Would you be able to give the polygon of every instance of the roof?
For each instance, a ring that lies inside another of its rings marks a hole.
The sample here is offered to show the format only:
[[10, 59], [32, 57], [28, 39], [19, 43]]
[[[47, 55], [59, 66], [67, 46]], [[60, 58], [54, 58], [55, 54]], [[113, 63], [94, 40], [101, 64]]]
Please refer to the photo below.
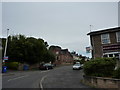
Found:
[[87, 34], [88, 35], [95, 35], [107, 33], [115, 32], [120, 31], [120, 27], [115, 27], [116, 28], [103, 29], [105, 30], [94, 31]]
[[61, 51], [61, 47], [57, 46], [50, 46], [49, 49], [51, 50], [60, 49]]

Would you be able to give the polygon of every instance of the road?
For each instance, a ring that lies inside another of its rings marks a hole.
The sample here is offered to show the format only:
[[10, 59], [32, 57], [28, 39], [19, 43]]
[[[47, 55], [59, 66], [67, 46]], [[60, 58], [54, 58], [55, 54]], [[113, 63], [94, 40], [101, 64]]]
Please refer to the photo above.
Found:
[[61, 66], [63, 67], [58, 67], [54, 69], [50, 70], [42, 71], [30, 71], [15, 72], [14, 75], [3, 76], [2, 79], [3, 79], [3, 83], [2, 84], [3, 88], [43, 88], [41, 89], [48, 88], [91, 88], [87, 86], [85, 86], [85, 85], [81, 83], [81, 79], [83, 79], [82, 74], [83, 76], [83, 74], [82, 70], [72, 70], [72, 66]]
[[2, 77], [2, 88], [39, 88], [39, 83], [43, 76], [47, 74], [47, 72], [50, 72], [48, 71], [28, 71], [24, 72], [20, 71], [22, 72], [16, 72], [12, 74], [14, 75], [10, 74], [12, 75], [6, 75]]

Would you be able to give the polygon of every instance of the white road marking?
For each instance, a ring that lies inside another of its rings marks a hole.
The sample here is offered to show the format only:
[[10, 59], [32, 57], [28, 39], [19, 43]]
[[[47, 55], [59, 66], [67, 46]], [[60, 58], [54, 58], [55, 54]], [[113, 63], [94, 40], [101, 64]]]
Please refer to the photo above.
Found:
[[40, 82], [40, 86], [41, 90], [43, 90], [43, 86], [42, 83], [47, 76], [46, 74], [44, 77], [43, 76]]
[[8, 82], [14, 80], [18, 79], [29, 76], [27, 75], [23, 75], [25, 76], [16, 77], [18, 78], [9, 79]]
[[41, 71], [41, 73], [45, 72], [49, 72], [51, 70], [46, 70], [48, 71]]

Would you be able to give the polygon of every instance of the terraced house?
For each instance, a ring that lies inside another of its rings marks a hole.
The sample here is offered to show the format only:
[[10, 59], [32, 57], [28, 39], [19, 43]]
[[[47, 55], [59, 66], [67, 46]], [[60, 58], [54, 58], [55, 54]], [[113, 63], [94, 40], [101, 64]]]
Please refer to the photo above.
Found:
[[120, 27], [114, 27], [116, 28], [111, 28], [103, 30], [96, 31], [88, 33], [87, 35], [90, 35], [91, 44], [92, 48], [92, 56], [93, 58], [102, 57], [116, 57], [120, 59]]

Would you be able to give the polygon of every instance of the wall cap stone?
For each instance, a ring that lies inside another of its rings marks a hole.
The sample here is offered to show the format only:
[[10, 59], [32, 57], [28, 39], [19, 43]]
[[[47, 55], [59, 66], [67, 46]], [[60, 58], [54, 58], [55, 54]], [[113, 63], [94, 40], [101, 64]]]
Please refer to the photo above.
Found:
[[101, 77], [91, 76], [83, 75], [83, 77], [93, 78], [100, 79], [109, 80], [120, 81], [120, 79], [112, 78], [105, 77]]

